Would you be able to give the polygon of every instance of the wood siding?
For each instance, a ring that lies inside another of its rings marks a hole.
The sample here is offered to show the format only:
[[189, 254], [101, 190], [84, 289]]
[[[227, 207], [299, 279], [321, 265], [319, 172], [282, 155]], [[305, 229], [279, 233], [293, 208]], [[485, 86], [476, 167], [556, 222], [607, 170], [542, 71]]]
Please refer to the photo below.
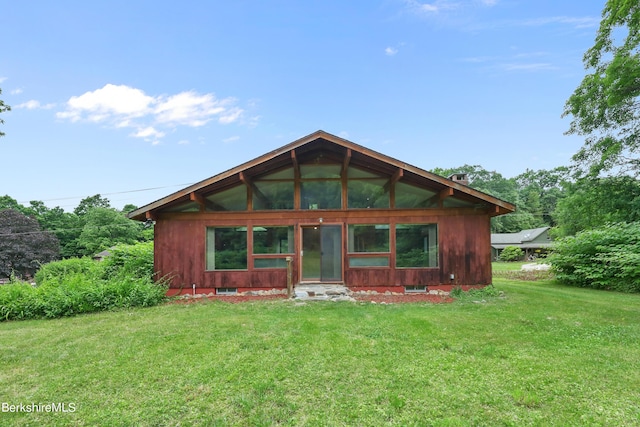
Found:
[[[194, 283], [199, 288], [286, 288], [286, 269], [254, 269], [249, 255], [248, 270], [206, 271], [206, 227], [253, 226], [274, 226], [293, 225], [295, 233], [295, 252], [293, 256], [293, 279], [296, 284], [300, 277], [300, 227], [306, 225], [341, 224], [343, 228], [343, 280], [346, 286], [363, 288], [381, 286], [425, 285], [485, 285], [491, 283], [490, 218], [488, 213], [461, 208], [457, 209], [409, 209], [405, 210], [387, 209], [355, 210], [231, 212], [211, 213], [165, 213], [158, 216], [155, 228], [155, 265], [160, 275], [171, 277], [171, 288], [189, 290]], [[425, 268], [395, 268], [395, 238], [391, 232], [390, 267], [349, 267], [347, 247], [347, 224], [390, 224], [392, 231], [396, 225], [409, 223], [438, 224], [439, 267]]]

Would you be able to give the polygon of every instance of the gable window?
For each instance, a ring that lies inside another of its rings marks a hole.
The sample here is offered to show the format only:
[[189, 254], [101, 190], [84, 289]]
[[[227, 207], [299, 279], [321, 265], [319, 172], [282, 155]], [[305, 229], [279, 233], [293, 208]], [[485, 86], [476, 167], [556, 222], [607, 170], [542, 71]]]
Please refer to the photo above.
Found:
[[396, 238], [396, 268], [413, 268], [438, 267], [438, 241], [437, 224], [397, 224], [395, 232]]
[[422, 188], [409, 184], [401, 182], [397, 182], [395, 188], [395, 208], [429, 208], [438, 206], [436, 197], [437, 193], [433, 191]]
[[389, 194], [389, 187], [388, 183], [389, 179], [379, 175], [353, 167], [349, 167], [348, 172], [348, 183], [347, 187], [348, 199], [348, 209], [355, 209], [380, 208], [388, 208], [390, 199]]
[[253, 192], [252, 201], [254, 210], [270, 210], [285, 209], [289, 210], [294, 208], [294, 175], [293, 168], [288, 168], [283, 170], [259, 177], [253, 183], [252, 194]]
[[307, 210], [320, 209], [342, 209], [342, 184], [340, 179], [341, 165], [337, 164], [311, 164], [311, 165], [300, 165], [301, 185], [301, 209]]
[[207, 270], [247, 270], [247, 227], [209, 227], [207, 230], [206, 253], [206, 266]]
[[242, 211], [247, 210], [247, 191], [245, 185], [238, 185], [231, 188], [221, 191], [215, 193], [205, 197], [206, 210], [211, 211]]

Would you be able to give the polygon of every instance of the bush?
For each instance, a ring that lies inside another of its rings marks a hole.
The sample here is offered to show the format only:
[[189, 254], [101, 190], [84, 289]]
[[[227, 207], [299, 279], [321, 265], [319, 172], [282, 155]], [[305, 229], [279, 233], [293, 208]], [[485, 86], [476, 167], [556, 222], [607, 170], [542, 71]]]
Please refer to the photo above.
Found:
[[79, 314], [123, 308], [155, 306], [165, 300], [167, 286], [162, 283], [155, 283], [151, 279], [131, 278], [116, 278], [111, 280], [91, 279], [82, 274], [73, 273], [61, 279], [57, 278], [46, 281], [43, 285], [35, 287], [27, 283], [12, 283], [0, 287], [0, 320], [13, 320], [66, 317]]
[[137, 278], [154, 278], [154, 257], [153, 242], [145, 242], [131, 245], [121, 244], [114, 247], [109, 250], [111, 254], [102, 261], [104, 270], [105, 278], [121, 275]]
[[76, 274], [81, 274], [90, 277], [96, 277], [103, 273], [98, 263], [87, 257], [81, 258], [71, 258], [53, 262], [42, 265], [34, 277], [34, 279], [37, 285], [42, 285], [46, 280], [58, 279]]
[[64, 317], [80, 314], [122, 308], [154, 306], [165, 300], [167, 285], [164, 281], [153, 282], [153, 247], [149, 243], [133, 245], [125, 245], [114, 248], [108, 261], [98, 262], [88, 258], [69, 259], [45, 264], [35, 276], [37, 287], [24, 282], [14, 282], [0, 287], [0, 320], [11, 320]]
[[558, 280], [568, 285], [620, 291], [625, 292], [640, 292], [640, 222], [610, 224], [597, 228], [581, 232], [574, 236], [561, 239], [556, 241], [554, 251], [549, 257], [552, 268]]
[[508, 246], [504, 248], [499, 257], [501, 261], [517, 261], [521, 260], [524, 255], [524, 251], [516, 246]]

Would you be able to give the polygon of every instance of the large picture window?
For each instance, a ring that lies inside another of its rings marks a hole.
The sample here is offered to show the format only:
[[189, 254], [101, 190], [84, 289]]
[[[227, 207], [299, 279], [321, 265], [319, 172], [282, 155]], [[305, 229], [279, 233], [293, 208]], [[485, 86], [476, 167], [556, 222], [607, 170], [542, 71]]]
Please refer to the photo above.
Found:
[[438, 236], [436, 224], [397, 224], [395, 232], [396, 238], [396, 267], [401, 268], [413, 268], [438, 267]]
[[294, 231], [293, 226], [253, 226], [253, 250], [254, 258], [253, 262], [254, 268], [287, 268], [286, 256], [275, 256], [281, 254], [293, 254], [294, 250]]
[[207, 270], [242, 270], [247, 269], [247, 227], [211, 227], [207, 229], [207, 239], [206, 264]]
[[389, 267], [389, 254], [384, 254], [389, 252], [389, 224], [363, 225], [357, 225], [353, 224], [348, 226], [348, 240], [349, 262], [350, 267]]

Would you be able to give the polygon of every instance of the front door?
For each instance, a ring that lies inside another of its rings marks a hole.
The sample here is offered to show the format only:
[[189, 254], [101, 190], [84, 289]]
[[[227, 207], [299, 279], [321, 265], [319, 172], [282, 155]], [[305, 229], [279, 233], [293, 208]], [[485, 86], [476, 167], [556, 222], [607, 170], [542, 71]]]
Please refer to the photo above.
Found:
[[301, 281], [312, 281], [331, 282], [342, 281], [342, 227], [339, 225], [321, 225], [317, 226], [302, 226]]

